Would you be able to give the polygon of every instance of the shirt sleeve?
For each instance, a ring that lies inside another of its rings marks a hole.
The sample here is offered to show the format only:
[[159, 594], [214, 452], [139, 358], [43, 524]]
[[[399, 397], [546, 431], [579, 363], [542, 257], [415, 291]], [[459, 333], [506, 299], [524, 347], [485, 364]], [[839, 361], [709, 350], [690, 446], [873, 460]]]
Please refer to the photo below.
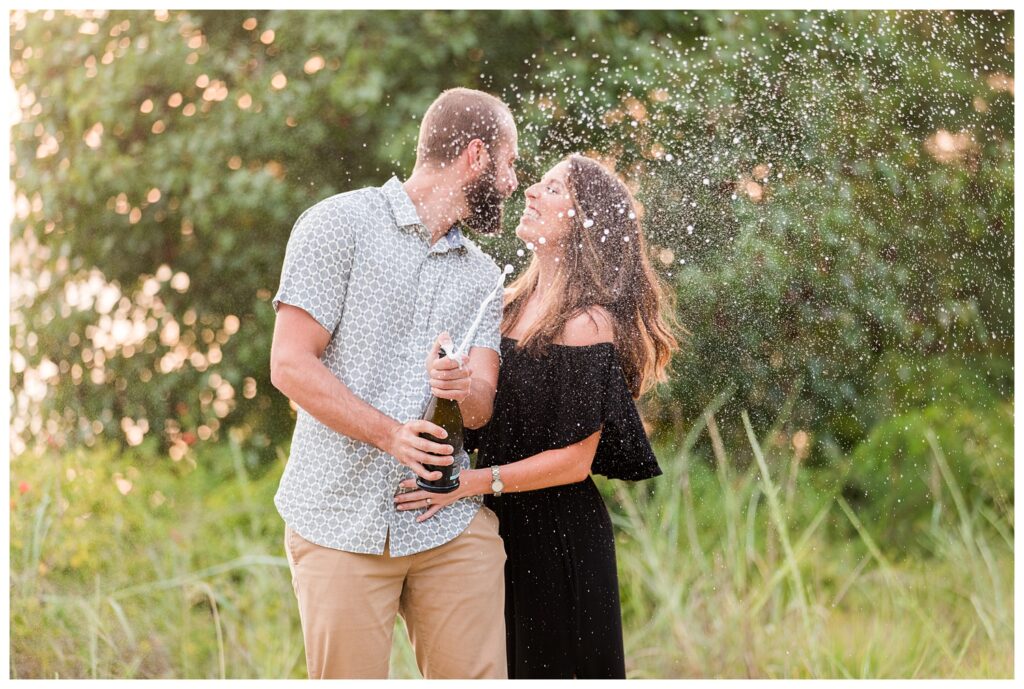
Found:
[[305, 310], [327, 330], [333, 333], [341, 318], [353, 261], [354, 249], [351, 230], [342, 218], [338, 218], [337, 207], [328, 209], [321, 203], [305, 211], [295, 223], [288, 242], [278, 291], [271, 303], [277, 312], [282, 302]]

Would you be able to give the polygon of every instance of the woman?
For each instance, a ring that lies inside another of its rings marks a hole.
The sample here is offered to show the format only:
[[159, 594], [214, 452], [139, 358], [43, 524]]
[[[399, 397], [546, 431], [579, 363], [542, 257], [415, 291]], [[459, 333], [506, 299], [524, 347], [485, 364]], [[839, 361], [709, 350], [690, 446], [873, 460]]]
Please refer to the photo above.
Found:
[[[478, 495], [497, 513], [506, 551], [506, 631], [510, 678], [625, 678], [625, 670], [613, 533], [608, 513], [590, 473], [632, 481], [660, 475], [633, 400], [665, 375], [665, 368], [677, 343], [671, 332], [671, 302], [649, 264], [635, 204], [626, 186], [596, 161], [574, 154], [551, 169], [541, 182], [526, 190], [527, 205], [515, 234], [535, 253], [527, 271], [508, 288], [502, 327], [502, 363], [492, 420], [471, 436], [479, 448], [479, 468], [462, 472], [460, 489], [446, 495], [417, 491], [396, 495], [398, 509], [426, 509], [420, 521], [457, 499]], [[401, 487], [415, 488], [411, 480]]]

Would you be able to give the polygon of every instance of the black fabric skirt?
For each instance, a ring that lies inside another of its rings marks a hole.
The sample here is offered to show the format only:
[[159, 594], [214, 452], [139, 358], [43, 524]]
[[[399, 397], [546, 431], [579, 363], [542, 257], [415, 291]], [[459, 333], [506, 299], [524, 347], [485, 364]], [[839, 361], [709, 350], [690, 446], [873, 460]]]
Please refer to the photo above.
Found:
[[485, 497], [485, 502], [499, 516], [499, 528], [507, 553], [505, 608], [509, 677], [516, 679], [561, 678], [625, 678], [622, 628], [613, 534], [608, 512], [591, 478], [580, 483], [529, 492]]

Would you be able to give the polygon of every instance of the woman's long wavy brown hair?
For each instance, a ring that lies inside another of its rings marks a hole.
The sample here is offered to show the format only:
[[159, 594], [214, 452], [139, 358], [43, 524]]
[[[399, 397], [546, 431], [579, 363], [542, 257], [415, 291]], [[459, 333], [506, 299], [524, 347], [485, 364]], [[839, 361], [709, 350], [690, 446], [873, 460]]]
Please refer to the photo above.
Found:
[[[666, 378], [666, 369], [673, 351], [679, 347], [674, 331], [685, 333], [676, 323], [674, 296], [664, 285], [650, 265], [636, 202], [627, 188], [615, 175], [593, 159], [575, 153], [566, 159], [570, 162], [567, 184], [575, 212], [571, 220], [571, 228], [563, 243], [564, 251], [551, 287], [545, 292], [537, 320], [520, 338], [518, 346], [539, 355], [560, 336], [569, 320], [595, 306], [602, 306], [612, 316], [615, 347], [628, 385], [635, 399]], [[535, 255], [526, 271], [511, 284], [506, 294], [502, 333], [508, 333], [514, 328], [539, 281], [540, 265]]]

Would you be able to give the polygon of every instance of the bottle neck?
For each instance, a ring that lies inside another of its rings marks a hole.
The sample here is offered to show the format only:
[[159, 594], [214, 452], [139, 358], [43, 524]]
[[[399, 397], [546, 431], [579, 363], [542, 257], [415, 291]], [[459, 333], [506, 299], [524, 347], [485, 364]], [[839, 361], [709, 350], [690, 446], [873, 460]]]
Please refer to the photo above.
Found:
[[461, 420], [461, 410], [458, 403], [454, 400], [438, 397], [432, 394], [433, 402], [436, 408], [443, 409], [446, 411], [450, 411], [458, 414], [458, 415]]

